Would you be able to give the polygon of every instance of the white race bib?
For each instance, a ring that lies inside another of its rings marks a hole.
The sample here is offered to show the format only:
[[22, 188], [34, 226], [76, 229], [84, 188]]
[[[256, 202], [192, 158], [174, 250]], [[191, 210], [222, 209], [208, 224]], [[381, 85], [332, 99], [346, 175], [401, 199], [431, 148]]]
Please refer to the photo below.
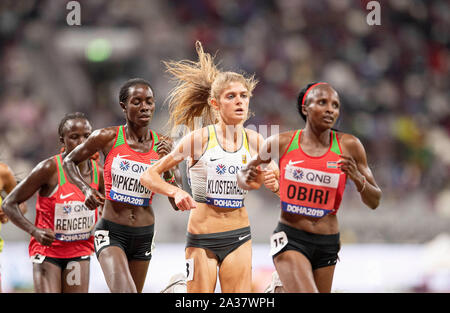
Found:
[[38, 264], [42, 264], [46, 257], [46, 256], [40, 254], [36, 254], [36, 255], [31, 256], [31, 258], [30, 258], [32, 263]]
[[186, 259], [186, 280], [189, 281], [193, 280], [194, 276], [194, 259], [192, 258], [188, 259]]
[[96, 252], [98, 252], [102, 247], [110, 245], [109, 231], [107, 230], [96, 230], [94, 236], [94, 243]]
[[206, 191], [206, 202], [209, 204], [221, 207], [234, 208], [239, 208], [243, 206], [243, 201], [247, 192], [247, 191], [240, 188], [237, 183], [236, 173], [240, 170], [241, 166], [229, 165], [220, 162], [211, 164], [207, 168]]
[[95, 210], [88, 209], [84, 203], [80, 201], [72, 201], [65, 203], [55, 203], [54, 228], [55, 235], [57, 240], [66, 241], [71, 241], [86, 240], [91, 236], [91, 232], [95, 225]]
[[124, 159], [120, 157], [114, 157], [111, 167], [112, 184], [110, 192], [110, 196], [112, 200], [127, 203], [138, 206], [147, 206], [149, 205], [152, 192], [140, 184], [140, 175], [150, 166], [147, 164], [131, 160]]
[[288, 239], [286, 233], [283, 231], [275, 233], [270, 237], [270, 245], [271, 249], [270, 250], [270, 255], [272, 256], [274, 255], [283, 249], [288, 243]]

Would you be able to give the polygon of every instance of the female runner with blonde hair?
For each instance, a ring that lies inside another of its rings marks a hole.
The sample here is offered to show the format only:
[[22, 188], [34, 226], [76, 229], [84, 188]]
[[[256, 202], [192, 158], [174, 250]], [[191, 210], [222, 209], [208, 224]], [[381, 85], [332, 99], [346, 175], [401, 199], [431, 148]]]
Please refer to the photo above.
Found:
[[[237, 186], [236, 174], [257, 152], [265, 139], [259, 134], [242, 126], [248, 117], [249, 101], [257, 82], [254, 78], [233, 72], [222, 72], [217, 68], [211, 55], [204, 52], [202, 45], [197, 40], [196, 49], [199, 58], [198, 62], [189, 61], [169, 62], [164, 63], [177, 84], [170, 94], [170, 118], [173, 128], [184, 125], [188, 127], [191, 132], [182, 138], [174, 150], [147, 169], [141, 177], [141, 184], [154, 192], [173, 197], [177, 206], [182, 210], [191, 210], [187, 229], [186, 260], [187, 292], [214, 292], [218, 273], [222, 292], [251, 292], [252, 268], [251, 233], [247, 211], [244, 205], [244, 199], [247, 192]], [[188, 173], [192, 193], [192, 197], [185, 191], [166, 183], [160, 177], [161, 173], [174, 167], [186, 158], [188, 162]], [[273, 172], [267, 171], [265, 182], [267, 188], [277, 192], [278, 185]]]

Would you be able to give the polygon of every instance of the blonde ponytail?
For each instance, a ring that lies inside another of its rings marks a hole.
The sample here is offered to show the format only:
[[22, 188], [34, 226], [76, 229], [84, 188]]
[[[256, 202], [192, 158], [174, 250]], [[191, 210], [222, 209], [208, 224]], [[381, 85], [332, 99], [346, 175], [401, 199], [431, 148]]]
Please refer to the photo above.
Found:
[[[215, 111], [210, 104], [211, 98], [219, 99], [221, 93], [228, 83], [235, 81], [242, 82], [249, 92], [250, 96], [257, 83], [253, 76], [245, 79], [244, 75], [233, 72], [221, 72], [214, 63], [214, 57], [204, 51], [201, 43], [198, 40], [195, 45], [198, 56], [198, 61], [194, 62], [189, 60], [163, 62], [166, 67], [166, 72], [172, 75], [172, 80], [176, 82], [175, 86], [169, 94], [169, 107], [170, 117], [169, 122], [173, 130], [180, 125], [185, 125], [191, 130], [213, 123], [217, 122], [217, 116]], [[199, 120], [201, 125], [195, 123]]]

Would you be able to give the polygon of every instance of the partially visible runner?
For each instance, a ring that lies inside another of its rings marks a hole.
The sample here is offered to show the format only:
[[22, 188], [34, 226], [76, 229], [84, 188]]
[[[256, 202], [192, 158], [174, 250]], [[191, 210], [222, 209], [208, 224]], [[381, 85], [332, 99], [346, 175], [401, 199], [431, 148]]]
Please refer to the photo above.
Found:
[[[13, 223], [32, 236], [29, 246], [29, 252], [33, 265], [33, 277], [35, 293], [55, 293], [88, 292], [89, 282], [90, 256], [94, 250], [94, 243], [92, 234], [97, 218], [97, 208], [89, 209], [84, 205], [84, 196], [80, 189], [69, 181], [63, 167], [63, 159], [71, 151], [86, 140], [92, 132], [92, 127], [84, 114], [77, 112], [66, 115], [61, 121], [58, 130], [59, 137], [64, 149], [62, 153], [46, 159], [39, 163], [26, 178], [17, 185], [4, 201], [4, 210]], [[103, 193], [102, 167], [95, 161], [91, 159], [79, 164], [77, 169], [83, 180], [98, 192]], [[35, 225], [31, 223], [20, 211], [18, 204], [29, 199], [38, 191]]]
[[339, 115], [341, 104], [338, 94], [328, 83], [311, 83], [300, 92], [297, 104], [298, 111], [306, 122], [305, 128], [281, 133], [268, 138], [258, 156], [251, 160], [245, 169], [238, 172], [239, 187], [246, 189], [255, 189], [254, 182], [262, 174], [257, 166], [270, 162], [279, 154], [281, 214], [280, 220], [270, 240], [273, 259], [282, 287], [274, 273], [272, 289], [279, 287], [286, 292], [331, 292], [334, 272], [340, 248], [339, 226], [336, 214], [340, 206], [346, 183], [346, 179], [350, 178], [355, 184], [364, 204], [373, 209], [378, 207], [382, 193], [376, 183], [368, 164], [365, 150], [359, 139], [352, 135], [336, 131], [332, 129]]
[[[155, 218], [152, 206], [153, 193], [140, 184], [139, 176], [148, 166], [167, 154], [171, 151], [172, 142], [149, 128], [155, 109], [154, 91], [146, 79], [131, 79], [124, 83], [119, 92], [119, 103], [123, 111], [126, 121], [125, 125], [108, 127], [94, 131], [90, 137], [84, 143], [68, 154], [64, 161], [64, 167], [70, 178], [82, 191], [86, 198], [86, 206], [92, 209], [98, 206], [103, 206], [103, 212], [95, 230], [95, 248], [97, 257], [102, 269], [108, 286], [111, 292], [142, 292], [150, 260], [152, 256]], [[105, 194], [106, 200], [103, 195], [84, 181], [75, 166], [86, 160], [97, 151], [101, 152], [105, 158], [104, 167]], [[171, 183], [175, 183], [174, 172], [168, 171], [163, 176]], [[172, 200], [172, 205], [176, 208]]]
[[[264, 139], [260, 134], [243, 126], [248, 117], [249, 101], [256, 83], [255, 78], [232, 72], [222, 72], [215, 65], [212, 56], [206, 53], [198, 41], [196, 45], [199, 61], [164, 62], [168, 72], [172, 74], [178, 85], [171, 92], [171, 119], [173, 127], [186, 126], [191, 130], [179, 143], [173, 151], [147, 169], [141, 178], [141, 183], [152, 191], [174, 198], [177, 205], [181, 210], [191, 210], [187, 230], [187, 241], [185, 250], [187, 287], [187, 292], [214, 292], [218, 273], [222, 292], [251, 292], [252, 267], [251, 230], [244, 199], [247, 192], [239, 188], [236, 181], [236, 172], [248, 162], [252, 156], [256, 154]], [[160, 178], [161, 174], [187, 159], [189, 167], [188, 172], [193, 198], [186, 191], [166, 183]], [[266, 186], [275, 191], [278, 187], [278, 182], [271, 177]], [[201, 124], [212, 124], [201, 128], [194, 127], [197, 118]], [[267, 171], [268, 177], [274, 173]]]
[[[7, 164], [0, 162], [0, 231], [1, 229], [1, 225], [8, 222], [8, 217], [4, 212], [2, 208], [2, 203], [3, 199], [10, 193], [17, 184], [17, 182], [13, 172]], [[27, 206], [25, 202], [18, 205], [23, 215], [27, 212]], [[2, 269], [1, 265], [2, 263], [0, 258], [0, 292], [2, 292], [2, 275], [1, 277]], [[1, 258], [1, 253], [3, 249], [4, 244], [4, 240], [0, 237], [0, 256]]]

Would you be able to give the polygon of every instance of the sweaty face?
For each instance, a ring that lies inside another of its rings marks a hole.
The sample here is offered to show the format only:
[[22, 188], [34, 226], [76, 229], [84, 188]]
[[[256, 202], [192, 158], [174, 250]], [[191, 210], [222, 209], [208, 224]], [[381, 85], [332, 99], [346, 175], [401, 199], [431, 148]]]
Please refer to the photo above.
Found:
[[337, 120], [339, 116], [340, 106], [340, 102], [339, 97], [337, 93], [331, 86], [327, 85], [319, 85], [310, 90], [305, 100], [305, 104], [303, 107], [303, 113], [305, 113], [307, 117], [307, 122], [311, 123], [316, 126], [320, 126], [324, 128], [329, 128], [333, 127]]
[[74, 119], [66, 121], [64, 125], [63, 130], [63, 134], [62, 141], [64, 145], [67, 152], [71, 152], [76, 147], [84, 142], [89, 136], [92, 132], [92, 128], [90, 124], [87, 120], [83, 119]]
[[155, 102], [153, 92], [151, 88], [146, 85], [138, 84], [129, 88], [128, 93], [128, 98], [126, 103], [120, 103], [125, 113], [128, 120], [138, 125], [143, 126], [147, 126], [151, 122], [155, 109]]
[[239, 124], [245, 121], [248, 115], [248, 110], [250, 97], [249, 92], [242, 83], [238, 82], [232, 82], [222, 91], [217, 105], [217, 109], [221, 118], [226, 124], [230, 125], [234, 125]]

